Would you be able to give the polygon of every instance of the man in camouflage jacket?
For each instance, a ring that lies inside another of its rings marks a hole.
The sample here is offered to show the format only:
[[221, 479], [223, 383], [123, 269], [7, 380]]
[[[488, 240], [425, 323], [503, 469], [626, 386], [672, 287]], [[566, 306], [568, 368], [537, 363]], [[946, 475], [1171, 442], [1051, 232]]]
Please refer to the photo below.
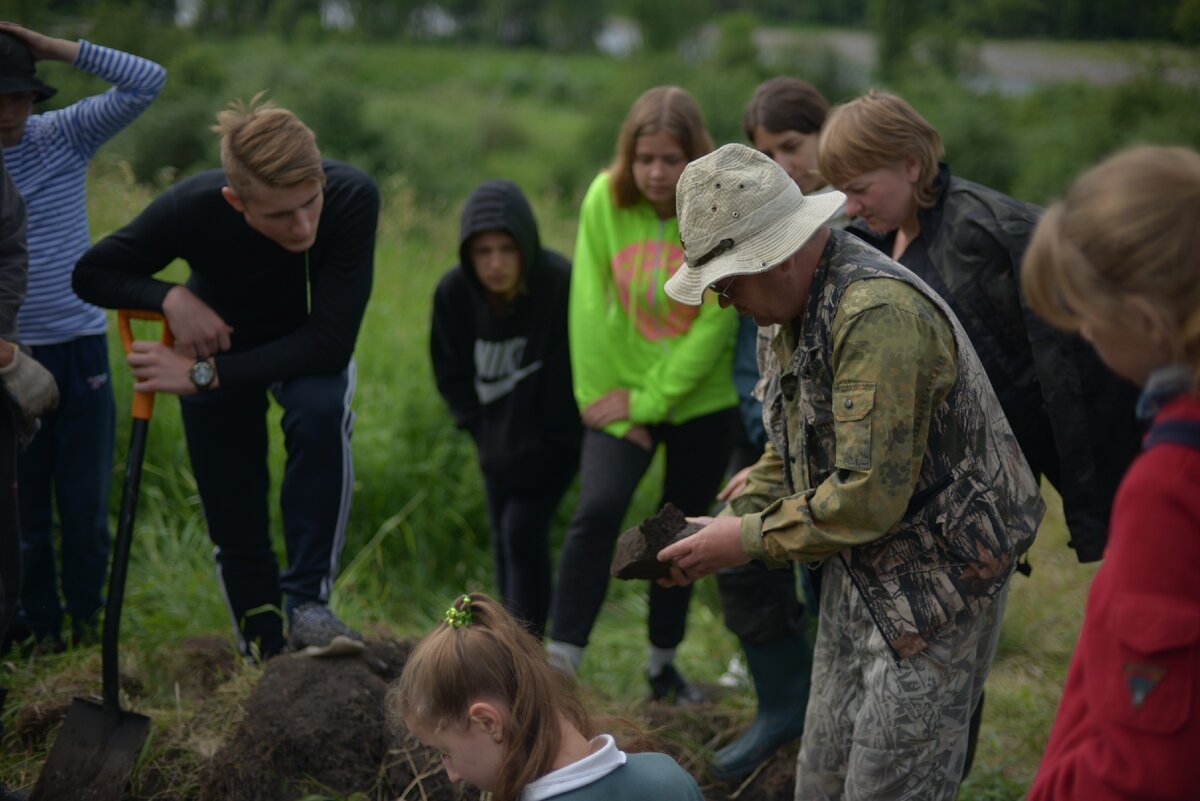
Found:
[[760, 324], [760, 387], [769, 442], [742, 495], [698, 533], [663, 550], [658, 558], [671, 563], [672, 583], [683, 583], [748, 560], [824, 562], [819, 628], [806, 726], [798, 760], [797, 799], [953, 799], [963, 767], [969, 721], [993, 658], [1010, 577], [1019, 557], [1029, 548], [1044, 510], [1037, 485], [963, 328], [941, 298], [915, 275], [864, 243], [824, 224], [842, 201], [839, 193], [805, 198], [781, 168], [750, 148], [732, 144], [688, 165], [678, 185], [679, 217], [686, 261], [667, 284], [667, 293], [683, 303], [699, 303], [706, 288]]

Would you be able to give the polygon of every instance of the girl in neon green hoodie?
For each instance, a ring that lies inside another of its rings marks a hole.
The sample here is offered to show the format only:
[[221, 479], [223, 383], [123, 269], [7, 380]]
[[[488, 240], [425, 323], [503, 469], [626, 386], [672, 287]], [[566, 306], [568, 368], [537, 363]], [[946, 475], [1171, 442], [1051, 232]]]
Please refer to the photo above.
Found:
[[[579, 501], [564, 542], [552, 610], [548, 651], [558, 665], [577, 670], [607, 587], [609, 560], [622, 518], [658, 444], [665, 444], [667, 461], [662, 498], [690, 515], [706, 514], [724, 472], [737, 427], [736, 392], [730, 377], [737, 316], [719, 308], [715, 296], [699, 307], [687, 307], [668, 298], [662, 286], [684, 260], [675, 214], [675, 184], [687, 162], [711, 152], [713, 145], [694, 100], [680, 87], [664, 86], [648, 90], [634, 104], [621, 127], [614, 164], [594, 180], [582, 204], [570, 290], [569, 332], [574, 392], [585, 426]], [[685, 588], [665, 588], [650, 584], [648, 677], [654, 698], [684, 703], [700, 701], [700, 694], [680, 676], [673, 664], [675, 648], [683, 638], [689, 596]]]

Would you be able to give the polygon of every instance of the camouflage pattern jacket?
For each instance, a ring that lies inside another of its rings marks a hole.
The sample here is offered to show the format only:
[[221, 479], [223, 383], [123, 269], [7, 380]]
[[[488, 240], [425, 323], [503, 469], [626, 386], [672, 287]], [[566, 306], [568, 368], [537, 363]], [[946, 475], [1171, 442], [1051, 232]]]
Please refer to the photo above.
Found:
[[[1100, 560], [1106, 542], [1110, 509], [1119, 481], [1140, 446], [1141, 434], [1134, 412], [1138, 389], [1106, 369], [1091, 347], [1078, 336], [1053, 329], [1024, 306], [1019, 289], [1019, 265], [1042, 210], [981, 185], [952, 175], [944, 163], [935, 181], [936, 203], [918, 213], [920, 232], [898, 261], [931, 286], [958, 316], [989, 377], [1006, 416], [1035, 475], [1045, 475], [1061, 494], [1072, 546], [1081, 562]], [[857, 223], [847, 229], [890, 255], [895, 233], [879, 238]]]
[[[832, 484], [850, 484], [872, 471], [871, 460], [893, 440], [904, 441], [921, 422], [899, 419], [884, 431], [873, 419], [876, 395], [885, 396], [886, 386], [865, 380], [839, 381], [839, 360], [849, 356], [833, 347], [834, 322], [847, 289], [857, 282], [888, 278], [914, 288], [937, 323], [952, 328], [955, 379], [924, 413], [928, 424], [912, 472], [891, 470], [898, 477], [881, 481], [878, 502], [903, 511], [871, 536], [848, 537], [838, 553], [886, 640], [900, 659], [913, 655], [954, 624], [977, 613], [979, 602], [1000, 590], [1033, 540], [1044, 510], [1037, 481], [1024, 458], [977, 357], [955, 315], [937, 295], [915, 275], [852, 236], [833, 230], [815, 273], [797, 341], [788, 346], [788, 325], [760, 330], [760, 385], [769, 444], [762, 463], [782, 469], [783, 483], [774, 488], [781, 496], [755, 516], [733, 503], [732, 510], [743, 515], [743, 545], [759, 558], [821, 559], [822, 549], [807, 549], [806, 534], [821, 528], [822, 491]], [[766, 520], [774, 515], [805, 523], [791, 541], [773, 543]], [[913, 365], [890, 365], [880, 370], [879, 381], [912, 382]], [[896, 334], [882, 327], [857, 333], [878, 342]], [[753, 472], [743, 505], [764, 494]], [[826, 552], [832, 547], [828, 528], [818, 535]], [[755, 545], [746, 535], [757, 527], [763, 541]], [[857, 325], [871, 326], [868, 316]]]

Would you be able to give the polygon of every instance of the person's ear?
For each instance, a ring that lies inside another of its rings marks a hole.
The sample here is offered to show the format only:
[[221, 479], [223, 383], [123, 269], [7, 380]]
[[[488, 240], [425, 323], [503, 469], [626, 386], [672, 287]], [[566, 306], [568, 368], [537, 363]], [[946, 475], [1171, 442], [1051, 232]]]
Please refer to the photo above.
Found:
[[494, 742], [499, 743], [503, 741], [505, 724], [504, 717], [496, 706], [484, 701], [477, 701], [468, 707], [468, 715], [472, 725], [478, 725]]
[[1144, 342], [1151, 347], [1165, 361], [1170, 360], [1175, 354], [1169, 325], [1160, 308], [1145, 297], [1135, 295], [1124, 298], [1124, 304], [1130, 329], [1144, 338]]
[[906, 155], [903, 161], [903, 172], [908, 181], [915, 185], [920, 179], [922, 166], [919, 160], [913, 155]]
[[236, 211], [241, 214], [245, 214], [245, 209], [241, 200], [230, 186], [226, 185], [221, 190], [222, 196], [229, 205]]

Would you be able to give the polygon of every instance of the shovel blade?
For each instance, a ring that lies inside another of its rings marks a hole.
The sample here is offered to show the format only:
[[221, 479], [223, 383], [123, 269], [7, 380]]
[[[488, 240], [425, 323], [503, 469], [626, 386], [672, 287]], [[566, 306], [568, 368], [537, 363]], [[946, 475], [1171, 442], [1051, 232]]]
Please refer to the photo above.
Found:
[[148, 734], [150, 719], [143, 715], [114, 708], [110, 709], [88, 700], [75, 698], [28, 801], [120, 801], [133, 768]]

